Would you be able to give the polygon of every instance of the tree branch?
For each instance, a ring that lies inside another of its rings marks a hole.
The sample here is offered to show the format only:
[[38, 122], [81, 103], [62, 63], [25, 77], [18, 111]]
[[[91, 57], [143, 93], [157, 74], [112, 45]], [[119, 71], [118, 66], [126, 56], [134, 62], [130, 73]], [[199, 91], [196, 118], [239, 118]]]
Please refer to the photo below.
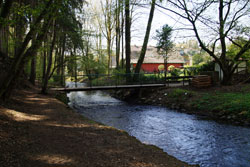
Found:
[[63, 60], [65, 61], [61, 63], [56, 65], [57, 66], [53, 66], [55, 67], [53, 68], [51, 73], [48, 78], [50, 79], [53, 75], [56, 69], [62, 66], [67, 65], [65, 64], [69, 61], [67, 60]]
[[182, 16], [184, 15], [180, 14], [173, 10], [162, 6], [156, 3], [156, 7], [157, 6], [163, 9], [171, 12], [185, 19], [188, 19], [188, 17]]
[[243, 7], [238, 10], [237, 11], [234, 15], [232, 19], [228, 29], [225, 33], [226, 37], [230, 31], [231, 30], [235, 27], [236, 24], [235, 24], [237, 21], [238, 20], [246, 14], [242, 14], [238, 16], [238, 14], [246, 8], [249, 3], [249, 1], [247, 1], [243, 6]]
[[230, 42], [231, 40], [232, 43], [240, 48], [242, 48], [242, 46], [234, 41], [234, 40], [227, 36], [227, 40], [228, 38]]
[[221, 46], [221, 58], [223, 61], [226, 57], [226, 47], [225, 36], [224, 31], [225, 25], [225, 21], [223, 17], [224, 12], [223, 9], [224, 9], [223, 0], [220, 0], [219, 3], [219, 34]]
[[228, 17], [231, 9], [232, 0], [230, 0], [228, 3], [228, 9], [224, 18], [224, 20], [227, 20]]

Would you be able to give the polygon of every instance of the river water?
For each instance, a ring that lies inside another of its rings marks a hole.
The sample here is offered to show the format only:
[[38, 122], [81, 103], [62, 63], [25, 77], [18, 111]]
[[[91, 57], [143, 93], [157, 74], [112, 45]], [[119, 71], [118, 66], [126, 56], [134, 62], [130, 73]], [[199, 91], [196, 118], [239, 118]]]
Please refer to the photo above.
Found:
[[169, 154], [177, 158], [190, 164], [198, 164], [202, 167], [250, 167], [250, 128], [226, 125], [217, 123], [213, 121], [202, 120], [195, 116], [177, 112], [162, 107], [135, 105], [131, 105], [113, 98], [102, 92], [73, 92], [68, 94], [70, 101], [70, 106], [72, 107], [78, 112], [91, 119], [113, 127], [127, 131], [130, 135], [134, 136], [142, 142], [148, 144], [152, 144], [161, 148]]

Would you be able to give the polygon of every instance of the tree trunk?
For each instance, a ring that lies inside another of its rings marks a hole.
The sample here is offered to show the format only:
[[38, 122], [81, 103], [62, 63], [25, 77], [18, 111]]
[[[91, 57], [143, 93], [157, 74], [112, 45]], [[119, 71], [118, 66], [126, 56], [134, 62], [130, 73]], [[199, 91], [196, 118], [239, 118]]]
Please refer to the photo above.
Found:
[[55, 25], [56, 27], [55, 19], [53, 22], [53, 34], [52, 41], [49, 54], [48, 61], [47, 69], [45, 74], [45, 78], [43, 80], [42, 89], [41, 93], [46, 94], [47, 92], [47, 90], [48, 82], [51, 70], [52, 62], [54, 48], [56, 39], [56, 30]]
[[33, 85], [35, 85], [36, 75], [36, 57], [35, 55], [33, 59], [32, 57], [31, 64], [31, 68], [29, 80]]
[[46, 78], [45, 77], [47, 64], [47, 51], [46, 46], [44, 41], [43, 43], [43, 48], [44, 46], [43, 55], [43, 72], [42, 79]]
[[60, 75], [61, 75], [61, 67], [62, 65], [60, 64], [64, 63], [62, 61], [61, 55], [62, 57], [62, 42], [63, 40], [61, 36], [60, 41], [58, 47], [58, 53], [57, 58], [58, 56], [58, 62], [57, 60], [58, 64], [57, 63], [58, 67], [56, 71], [56, 73], [58, 77], [58, 80]]
[[155, 7], [155, 1], [157, 0], [152, 0], [151, 8], [148, 21], [146, 32], [144, 39], [144, 41], [141, 51], [140, 56], [136, 65], [135, 71], [135, 75], [134, 77], [136, 80], [140, 76], [136, 75], [140, 73], [141, 66], [144, 60], [145, 54], [146, 54], [147, 46], [150, 34], [151, 27], [153, 19]]
[[107, 65], [108, 70], [108, 74], [110, 74], [110, 70], [111, 58], [111, 40], [108, 36], [107, 42], [107, 46], [108, 56], [108, 67]]
[[[13, 85], [15, 85], [16, 81], [20, 76], [22, 70], [23, 72], [23, 68], [25, 63], [28, 59], [29, 58], [36, 54], [37, 51], [41, 45], [42, 41], [43, 41], [45, 36], [47, 32], [47, 30], [50, 24], [50, 18], [49, 16], [47, 21], [46, 19], [45, 21], [41, 30], [41, 31], [36, 38], [34, 43], [32, 43], [31, 47], [27, 49], [27, 41], [30, 41], [31, 37], [34, 32], [29, 32], [26, 37], [26, 38], [23, 43], [22, 46], [18, 52], [15, 56], [13, 60], [9, 71], [7, 76], [4, 80], [4, 81], [0, 86], [0, 98], [5, 99], [9, 97], [13, 89]], [[34, 29], [29, 30], [32, 31], [34, 31]]]
[[63, 85], [64, 87], [65, 83], [64, 77], [65, 79], [64, 74], [65, 71], [64, 66], [65, 68], [64, 61], [64, 56], [66, 44], [66, 35], [64, 35], [63, 38], [62, 50], [61, 55], [61, 60], [60, 61], [62, 62], [60, 68], [61, 68], [60, 73], [61, 71], [60, 83], [62, 87]]
[[227, 60], [227, 62], [223, 61], [222, 60], [219, 64], [221, 69], [222, 69], [223, 74], [223, 78], [221, 82], [222, 85], [232, 85], [232, 81], [234, 72], [236, 68], [233, 68]]
[[[30, 74], [29, 80], [33, 85], [37, 84], [35, 83], [36, 79], [36, 71], [37, 57], [35, 54], [31, 61], [31, 65]], [[35, 8], [36, 2], [34, 1], [31, 2], [31, 7], [34, 8]], [[31, 17], [31, 23], [34, 23], [35, 18], [33, 17]], [[34, 42], [33, 40], [32, 42]]]
[[99, 64], [102, 60], [103, 62], [102, 49], [102, 38], [101, 33], [99, 33], [98, 37], [99, 41], [98, 39], [99, 42], [96, 43], [99, 43], [98, 46], [99, 59], [98, 60]]
[[9, 35], [8, 31], [8, 27], [2, 27], [4, 28], [0, 29], [0, 57], [6, 58], [7, 56], [8, 58], [8, 33]]
[[116, 69], [119, 69], [120, 63], [120, 32], [121, 34], [120, 29], [120, 0], [116, 0], [116, 9], [117, 7], [116, 14]]
[[131, 48], [130, 44], [131, 40], [131, 26], [130, 9], [130, 0], [125, 0], [125, 42], [126, 58], [126, 68], [127, 80], [131, 79], [130, 78], [130, 74], [131, 72], [130, 70], [131, 52]]
[[121, 64], [123, 70], [124, 66], [124, 21], [123, 12], [121, 12], [122, 18], [121, 33], [121, 40], [122, 40], [121, 45], [122, 49], [121, 47], [122, 50], [121, 60], [122, 58], [121, 62], [122, 66]]
[[232, 85], [233, 73], [229, 70], [222, 70], [223, 72], [223, 80], [221, 82], [222, 85]]
[[76, 88], [77, 86], [77, 61], [76, 48], [74, 48], [74, 57], [75, 55], [74, 60], [74, 71], [75, 83]]

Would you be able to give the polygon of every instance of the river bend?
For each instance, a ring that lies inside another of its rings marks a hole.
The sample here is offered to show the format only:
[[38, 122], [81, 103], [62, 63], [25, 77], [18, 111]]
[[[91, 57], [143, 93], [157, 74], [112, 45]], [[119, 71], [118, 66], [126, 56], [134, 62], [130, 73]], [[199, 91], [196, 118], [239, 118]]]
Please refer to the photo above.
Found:
[[72, 107], [78, 112], [91, 119], [104, 124], [110, 126], [127, 131], [130, 135], [134, 136], [142, 142], [148, 144], [152, 144], [161, 148], [169, 154], [177, 158], [190, 164], [198, 164], [202, 167], [250, 167], [250, 128], [241, 127], [222, 124], [217, 123], [213, 121], [202, 120], [195, 116], [177, 112], [161, 107], [153, 106], [131, 105], [113, 98], [106, 94], [101, 92], [73, 92], [68, 94], [71, 108]]

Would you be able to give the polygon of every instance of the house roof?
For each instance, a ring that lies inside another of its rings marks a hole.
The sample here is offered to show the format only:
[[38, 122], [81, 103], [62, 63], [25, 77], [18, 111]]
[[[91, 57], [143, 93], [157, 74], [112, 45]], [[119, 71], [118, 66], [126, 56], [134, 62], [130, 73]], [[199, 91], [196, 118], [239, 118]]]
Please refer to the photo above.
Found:
[[[152, 46], [148, 46], [147, 49], [143, 64], [144, 63], [164, 63], [164, 57], [157, 52], [157, 48], [156, 48]], [[168, 56], [167, 63], [185, 63], [184, 59], [181, 55], [179, 51], [172, 51], [168, 53]], [[141, 51], [141, 47], [139, 46], [131, 46], [131, 62], [132, 64], [136, 64], [138, 60]]]

